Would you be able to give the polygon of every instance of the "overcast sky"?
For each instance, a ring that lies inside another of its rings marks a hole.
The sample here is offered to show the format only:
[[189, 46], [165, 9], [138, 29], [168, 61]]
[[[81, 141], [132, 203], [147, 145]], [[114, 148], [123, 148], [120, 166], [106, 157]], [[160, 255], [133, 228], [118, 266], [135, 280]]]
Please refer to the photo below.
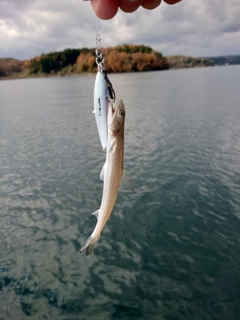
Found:
[[136, 12], [128, 14], [120, 11], [112, 20], [104, 21], [96, 19], [89, 2], [78, 0], [0, 0], [0, 57], [11, 57], [21, 59], [28, 59], [44, 53], [70, 48], [95, 47], [96, 23], [100, 30], [104, 28], [101, 33], [102, 47], [127, 43], [148, 45], [166, 55], [213, 56], [232, 54], [240, 54], [240, 0], [185, 0], [173, 6], [162, 3], [157, 9], [150, 11], [140, 8]]

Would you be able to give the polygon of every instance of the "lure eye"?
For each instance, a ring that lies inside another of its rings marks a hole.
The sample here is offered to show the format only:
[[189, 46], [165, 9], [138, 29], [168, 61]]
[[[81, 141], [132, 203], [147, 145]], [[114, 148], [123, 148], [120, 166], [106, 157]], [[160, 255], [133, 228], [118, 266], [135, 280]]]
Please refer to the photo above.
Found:
[[119, 110], [118, 115], [120, 117], [124, 117], [125, 115], [125, 111], [123, 110]]

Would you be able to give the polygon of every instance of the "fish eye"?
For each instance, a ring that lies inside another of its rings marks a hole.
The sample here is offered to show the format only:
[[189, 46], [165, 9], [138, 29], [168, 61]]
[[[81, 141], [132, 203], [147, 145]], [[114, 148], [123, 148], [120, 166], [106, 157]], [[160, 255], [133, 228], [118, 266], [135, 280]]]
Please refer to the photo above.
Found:
[[125, 115], [125, 111], [123, 110], [119, 110], [118, 115], [120, 117], [124, 117]]

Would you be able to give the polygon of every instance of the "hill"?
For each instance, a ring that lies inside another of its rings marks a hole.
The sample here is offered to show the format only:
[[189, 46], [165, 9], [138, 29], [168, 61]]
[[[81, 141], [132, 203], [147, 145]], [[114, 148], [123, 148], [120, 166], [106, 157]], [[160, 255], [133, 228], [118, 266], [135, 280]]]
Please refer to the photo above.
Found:
[[[169, 64], [166, 58], [163, 57], [161, 53], [153, 50], [152, 48], [141, 45], [140, 46], [134, 45], [123, 45], [121, 46], [106, 48], [102, 49], [103, 56], [105, 57], [105, 66], [108, 72], [108, 73], [115, 72], [115, 73], [122, 72], [131, 72], [157, 70], [169, 69]], [[85, 72], [96, 72], [97, 68], [95, 60], [95, 49], [82, 48], [84, 49], [67, 49], [61, 52], [55, 52], [42, 55], [29, 61], [28, 67], [29, 69], [29, 74], [57, 74], [61, 75], [70, 74], [77, 74]]]
[[24, 62], [16, 59], [8, 58], [4, 58], [0, 59], [0, 77], [12, 76], [16, 75], [15, 76], [23, 72]]
[[227, 56], [212, 57], [208, 58], [212, 60], [214, 65], [233, 65], [240, 64], [240, 55], [230, 55], [228, 56]]
[[[68, 75], [75, 74], [96, 72], [97, 68], [95, 60], [95, 49], [81, 48], [83, 49], [67, 49], [62, 51], [43, 54], [30, 60], [22, 61], [11, 59], [0, 59], [0, 77], [23, 76], [63, 75]], [[119, 46], [101, 49], [105, 59], [105, 66], [108, 72], [108, 73], [148, 71], [169, 69], [169, 62], [161, 53], [156, 51], [149, 47], [142, 45], [123, 45]]]
[[167, 58], [169, 62], [170, 66], [170, 69], [189, 68], [200, 67], [213, 66], [213, 62], [211, 59], [207, 58], [195, 58], [186, 56], [182, 56], [178, 55], [179, 56], [168, 56]]

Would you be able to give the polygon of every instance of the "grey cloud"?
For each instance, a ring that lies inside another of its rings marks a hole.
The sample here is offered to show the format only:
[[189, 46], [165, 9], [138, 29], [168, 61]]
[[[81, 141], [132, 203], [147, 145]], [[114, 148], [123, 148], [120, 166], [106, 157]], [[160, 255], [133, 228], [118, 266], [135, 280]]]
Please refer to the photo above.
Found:
[[10, 1], [6, 2], [0, 1], [0, 57], [11, 56], [22, 59], [31, 57], [54, 50], [60, 50], [69, 47], [74, 47], [83, 45], [88, 46], [86, 39], [86, 34], [89, 28], [89, 17], [94, 18], [94, 15], [90, 6], [83, 7], [81, 2], [76, 0], [64, 1], [23, 1]]
[[[223, 33], [230, 30], [234, 33], [233, 38], [237, 38], [239, 29], [240, 4], [239, 1], [234, 0], [222, 3], [213, 0], [208, 2], [190, 1], [186, 1], [170, 8], [166, 6], [159, 8], [158, 14], [152, 14], [149, 20], [143, 20], [146, 16], [146, 12], [141, 12], [142, 17], [139, 19], [145, 21], [144, 26], [140, 26], [140, 33], [136, 29], [135, 38], [137, 40], [153, 46], [166, 55], [177, 54], [181, 54], [197, 56], [204, 55], [204, 56], [226, 54], [227, 52], [239, 53], [239, 49], [238, 42], [233, 42], [225, 40], [224, 44], [220, 45], [219, 37], [222, 37]], [[230, 6], [233, 1], [233, 7]]]
[[185, 0], [174, 6], [169, 6], [163, 3], [160, 7], [152, 11], [147, 11], [141, 8], [134, 13], [128, 14], [119, 11], [114, 19], [107, 21], [97, 20], [92, 10], [90, 3], [79, 0], [9, 0], [5, 1], [0, 0], [0, 57], [9, 56], [22, 59], [32, 57], [47, 52], [61, 50], [68, 47], [95, 47], [96, 19], [99, 30], [103, 28], [102, 34], [102, 46], [113, 46], [124, 43], [132, 43], [149, 45], [167, 55], [180, 54], [198, 56], [229, 54], [236, 54], [239, 49], [238, 44], [240, 25], [240, 0], [232, 0], [222, 2], [218, 0], [200, 1]]

